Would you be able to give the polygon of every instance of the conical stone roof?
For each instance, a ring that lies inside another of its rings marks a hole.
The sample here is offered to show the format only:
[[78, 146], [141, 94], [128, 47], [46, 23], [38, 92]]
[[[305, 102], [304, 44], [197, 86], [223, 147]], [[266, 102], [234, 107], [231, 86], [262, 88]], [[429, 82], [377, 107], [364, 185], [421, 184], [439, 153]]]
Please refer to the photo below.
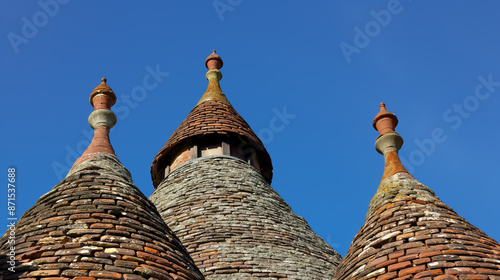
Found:
[[[155, 207], [133, 183], [129, 172], [120, 162], [112, 150], [107, 133], [113, 123], [110, 108], [113, 102], [112, 98], [107, 98], [106, 89], [103, 85], [102, 91], [94, 96], [92, 104], [96, 107], [89, 122], [96, 132], [91, 145], [69, 172], [66, 178], [39, 199], [33, 207], [26, 211], [15, 226], [15, 244], [9, 238], [10, 229], [0, 240], [3, 269], [0, 273], [4, 279], [76, 279], [83, 280], [106, 279], [123, 279], [130, 280], [153, 279], [204, 279], [192, 260], [178, 239], [163, 221]], [[11, 266], [11, 255], [15, 264], [14, 269], [8, 270]], [[11, 246], [15, 246], [15, 257], [11, 253]]]
[[246, 141], [249, 145], [255, 148], [259, 157], [262, 161], [264, 168], [263, 172], [266, 176], [266, 181], [270, 182], [272, 178], [272, 165], [270, 157], [262, 143], [247, 123], [236, 111], [231, 105], [209, 100], [201, 103], [194, 107], [187, 117], [174, 132], [161, 150], [155, 158], [151, 171], [154, 185], [157, 186], [163, 178], [162, 172], [164, 167], [161, 162], [175, 147], [183, 142], [209, 135], [223, 135], [239, 137], [242, 141]]
[[[207, 279], [332, 279], [341, 256], [336, 252], [310, 228], [305, 220], [294, 213], [291, 208], [268, 183], [269, 179], [264, 172], [260, 172], [247, 162], [233, 156], [221, 155], [214, 155], [197, 158], [175, 168], [164, 178], [159, 178], [158, 186], [150, 198], [159, 210], [164, 220], [180, 239], [200, 269]], [[259, 150], [269, 157], [261, 142], [241, 117], [230, 105], [226, 97], [222, 96], [218, 84], [214, 87], [214, 80], [209, 79], [209, 88], [200, 101], [181, 125], [173, 134], [159, 155], [166, 157], [170, 157], [168, 147], [194, 136], [212, 133], [239, 135], [262, 146]], [[208, 77], [214, 69], [209, 68]]]
[[236, 111], [232, 106], [220, 88], [219, 82], [223, 75], [219, 70], [222, 65], [222, 59], [214, 53], [208, 57], [205, 64], [209, 70], [207, 73], [207, 77], [209, 84], [206, 91], [198, 103], [192, 110], [186, 118], [173, 133], [164, 146], [159, 152], [152, 163], [151, 172], [152, 179], [154, 187], [158, 186], [164, 177], [164, 169], [169, 159], [170, 153], [177, 147], [189, 141], [211, 135], [220, 135], [236, 137], [256, 151], [261, 172], [268, 183], [272, 182], [272, 164], [271, 159], [263, 144], [247, 123]]
[[207, 279], [331, 279], [341, 258], [331, 247], [312, 230], [303, 218], [295, 214], [291, 208], [265, 180], [260, 173], [247, 163], [236, 158], [224, 156], [213, 156], [194, 160], [177, 168], [166, 177], [151, 196], [151, 200], [157, 207], [166, 223], [177, 235]]
[[500, 245], [486, 234], [471, 224], [439, 199], [431, 189], [413, 178], [400, 162], [397, 152], [403, 143], [402, 139], [394, 130], [398, 118], [385, 110], [385, 105], [381, 104], [382, 117], [378, 114], [374, 125], [381, 134], [377, 140], [376, 147], [379, 152], [384, 154], [385, 160], [384, 174], [377, 191], [370, 203], [365, 223], [356, 235], [334, 278], [340, 280], [391, 279], [500, 279]]

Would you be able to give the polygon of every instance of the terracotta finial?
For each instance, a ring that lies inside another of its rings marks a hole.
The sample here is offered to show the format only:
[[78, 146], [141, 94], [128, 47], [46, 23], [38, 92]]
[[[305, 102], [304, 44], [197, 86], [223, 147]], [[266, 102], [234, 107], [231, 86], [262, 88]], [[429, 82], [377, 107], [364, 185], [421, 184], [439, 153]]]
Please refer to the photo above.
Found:
[[81, 157], [76, 160], [73, 166], [76, 166], [83, 162], [93, 158], [97, 154], [102, 153], [115, 154], [115, 153], [109, 139], [109, 131], [116, 123], [117, 119], [115, 114], [109, 109], [116, 103], [116, 96], [109, 86], [106, 85], [107, 79], [102, 77], [101, 84], [96, 87], [92, 92], [90, 96], [90, 104], [94, 107], [94, 111], [90, 115], [88, 120], [91, 127], [94, 131], [94, 136], [88, 148], [84, 152]]
[[96, 109], [110, 109], [116, 102], [116, 96], [110, 87], [106, 84], [107, 80], [105, 77], [101, 78], [101, 84], [98, 85], [92, 92], [90, 96], [90, 104]]
[[373, 127], [382, 135], [389, 132], [395, 132], [395, 127], [397, 126], [398, 122], [396, 115], [386, 110], [385, 103], [381, 102], [383, 103], [380, 103], [380, 111], [375, 117], [373, 121]]
[[392, 113], [386, 110], [385, 103], [381, 102], [380, 105], [380, 111], [373, 120], [373, 126], [380, 134], [376, 140], [375, 147], [379, 153], [384, 155], [385, 161], [384, 174], [381, 180], [383, 180], [397, 173], [404, 172], [411, 176], [402, 164], [399, 158], [398, 153], [403, 144], [403, 138], [394, 130], [398, 123], [397, 117]]
[[217, 55], [214, 49], [212, 54], [208, 56], [205, 62], [206, 67], [209, 69], [206, 74], [206, 77], [209, 82], [208, 86], [206, 91], [200, 100], [197, 105], [202, 103], [206, 101], [216, 101], [230, 105], [229, 101], [227, 99], [221, 89], [219, 82], [222, 78], [222, 74], [219, 70], [223, 64], [222, 59]]
[[217, 70], [222, 68], [223, 64], [223, 62], [221, 58], [217, 55], [215, 50], [212, 51], [214, 52], [210, 55], [209, 55], [205, 61], [205, 66], [210, 70], [217, 69]]

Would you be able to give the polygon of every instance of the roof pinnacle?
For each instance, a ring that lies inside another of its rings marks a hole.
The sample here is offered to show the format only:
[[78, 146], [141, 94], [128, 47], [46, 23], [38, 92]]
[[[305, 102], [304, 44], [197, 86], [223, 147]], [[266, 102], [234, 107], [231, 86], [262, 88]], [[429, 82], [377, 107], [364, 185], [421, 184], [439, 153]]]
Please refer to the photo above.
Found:
[[[229, 140], [231, 147], [242, 147], [240, 151], [226, 151], [224, 155], [229, 155], [242, 152], [244, 157], [248, 156], [258, 164], [261, 173], [264, 177], [266, 181], [270, 183], [272, 179], [272, 164], [271, 159], [262, 142], [242, 117], [236, 111], [227, 99], [220, 87], [219, 82], [223, 76], [219, 70], [222, 65], [222, 59], [215, 53], [215, 49], [212, 54], [208, 56], [205, 62], [208, 69], [206, 77], [209, 82], [206, 91], [187, 117], [173, 133], [163, 147], [158, 153], [153, 161], [151, 168], [151, 177], [155, 188], [159, 186], [162, 181], [171, 171], [172, 163], [176, 156], [174, 153], [178, 147], [180, 149], [188, 145], [194, 145], [204, 137], [217, 138]], [[195, 149], [191, 149], [194, 158], [198, 158], [197, 145]], [[169, 170], [166, 171], [167, 166]]]
[[106, 78], [101, 78], [101, 84], [94, 89], [90, 95], [90, 104], [94, 107], [94, 111], [90, 115], [88, 119], [89, 124], [94, 131], [94, 136], [88, 148], [84, 152], [81, 157], [76, 160], [73, 167], [85, 161], [93, 158], [97, 154], [102, 153], [115, 154], [112, 146], [109, 140], [109, 131], [116, 123], [117, 119], [115, 114], [109, 109], [116, 103], [116, 96], [109, 86], [106, 84], [107, 80]]
[[[486, 244], [479, 249], [494, 253], [497, 260], [500, 255], [500, 247], [497, 242], [472, 225], [441, 201], [432, 190], [415, 179], [403, 166], [398, 155], [398, 151], [403, 143], [402, 137], [394, 131], [397, 121], [396, 116], [385, 109], [386, 104], [382, 103], [380, 112], [374, 120], [374, 127], [380, 132], [375, 145], [377, 150], [384, 155], [385, 161], [384, 174], [376, 192], [370, 203], [364, 224], [355, 236], [346, 255], [338, 266], [334, 280], [361, 279], [390, 279], [403, 275], [409, 279], [420, 278], [416, 275], [430, 275], [426, 272], [432, 270], [432, 279], [458, 279], [455, 273], [463, 268], [461, 262], [446, 262], [446, 269], [435, 269], [435, 260], [448, 259], [451, 251], [456, 250], [455, 245], [461, 246], [459, 254], [472, 256], [477, 255], [476, 246], [463, 246], [472, 235], [475, 239], [474, 244]], [[476, 258], [478, 270], [471, 270], [467, 277], [479, 279], [487, 279], [489, 273], [496, 273], [496, 270], [483, 270], [479, 267], [490, 267], [485, 258]], [[407, 268], [410, 264], [409, 258], [419, 260], [420, 269]], [[423, 258], [418, 252], [432, 252], [432, 260]], [[381, 261], [391, 260], [389, 268], [380, 267]], [[427, 234], [434, 231], [439, 234]], [[437, 242], [441, 247], [436, 249]], [[426, 235], [425, 240], [419, 238]]]
[[[96, 109], [104, 109], [102, 108], [110, 109], [116, 102], [116, 96], [110, 87], [106, 84], [107, 80], [105, 77], [101, 78], [101, 84], [98, 85], [92, 92], [89, 99], [91, 105]], [[102, 95], [99, 97], [97, 96]]]
[[395, 127], [397, 126], [398, 122], [396, 115], [386, 110], [385, 103], [381, 102], [380, 105], [380, 111], [373, 120], [373, 126], [380, 134], [375, 143], [375, 148], [379, 153], [384, 155], [385, 161], [384, 176], [383, 174], [382, 180], [383, 180], [399, 172], [404, 172], [409, 173], [404, 167], [399, 158], [398, 153], [403, 144], [403, 139], [399, 134], [395, 132]]
[[219, 82], [222, 78], [222, 74], [219, 69], [223, 67], [223, 62], [221, 58], [215, 52], [213, 49], [213, 53], [206, 58], [205, 62], [205, 66], [209, 69], [206, 74], [206, 77], [209, 82], [208, 86], [206, 91], [200, 100], [197, 104], [198, 105], [206, 101], [215, 101], [223, 103], [229, 105], [231, 105], [222, 91]]
[[217, 55], [215, 50], [213, 50], [213, 53], [207, 57], [207, 58], [205, 61], [205, 66], [210, 70], [216, 69], [218, 70], [222, 68], [223, 64], [223, 62], [221, 58]]
[[380, 102], [380, 111], [375, 117], [373, 121], [373, 127], [382, 135], [389, 132], [395, 132], [395, 128], [398, 124], [398, 120], [396, 116], [392, 113], [386, 110], [386, 106], [384, 102]]

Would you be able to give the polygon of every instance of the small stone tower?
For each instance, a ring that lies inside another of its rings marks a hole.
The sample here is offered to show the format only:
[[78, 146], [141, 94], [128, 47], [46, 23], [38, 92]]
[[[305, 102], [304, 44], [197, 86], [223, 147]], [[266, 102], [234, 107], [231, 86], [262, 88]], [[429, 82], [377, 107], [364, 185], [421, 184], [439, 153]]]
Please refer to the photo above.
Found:
[[384, 173], [378, 189], [370, 203], [365, 223], [356, 235], [346, 255], [339, 266], [334, 279], [338, 280], [391, 279], [448, 279], [452, 280], [481, 279], [500, 280], [500, 244], [475, 227], [438, 199], [432, 190], [412, 177], [399, 161], [398, 152], [404, 141], [394, 130], [398, 122], [397, 117], [385, 109], [383, 102], [380, 110], [373, 122], [373, 126], [380, 134], [375, 145], [377, 151], [384, 155], [385, 161]]
[[3, 265], [0, 279], [47, 279], [58, 280], [73, 279], [84, 280], [107, 279], [142, 280], [151, 279], [167, 279], [198, 280], [204, 278], [178, 239], [165, 224], [154, 206], [138, 189], [133, 183], [129, 171], [120, 163], [109, 141], [109, 131], [116, 122], [116, 115], [109, 109], [115, 104], [116, 96], [103, 78], [101, 84], [90, 94], [90, 103], [96, 109], [89, 115], [89, 124], [94, 130], [94, 137], [88, 148], [75, 163], [65, 179], [40, 198], [33, 207], [26, 211], [15, 226], [16, 237], [14, 245], [8, 238], [8, 233], [0, 239], [0, 253], [3, 259], [2, 265], [11, 260], [9, 254], [11, 246], [15, 246], [15, 271], [9, 271]]
[[314, 233], [303, 218], [296, 215], [288, 205], [269, 184], [272, 178], [272, 165], [270, 157], [262, 143], [242, 117], [236, 112], [220, 89], [222, 59], [214, 52], [206, 59], [208, 87], [201, 99], [166, 143], [154, 160], [151, 169], [153, 183], [156, 189], [150, 198], [157, 207], [168, 226], [175, 232], [207, 279], [332, 279], [341, 257], [327, 243]]

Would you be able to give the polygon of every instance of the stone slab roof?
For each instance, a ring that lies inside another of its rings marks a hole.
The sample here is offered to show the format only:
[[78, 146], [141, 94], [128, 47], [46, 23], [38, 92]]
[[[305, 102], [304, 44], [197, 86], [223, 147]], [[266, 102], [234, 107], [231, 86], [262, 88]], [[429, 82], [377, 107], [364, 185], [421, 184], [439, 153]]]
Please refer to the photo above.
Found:
[[346, 255], [338, 267], [334, 280], [367, 280], [404, 279], [469, 280], [473, 279], [500, 280], [500, 246], [496, 241], [474, 226], [441, 201], [430, 188], [417, 181], [404, 167], [397, 154], [403, 143], [402, 137], [394, 131], [398, 121], [397, 117], [385, 109], [385, 103], [380, 103], [380, 111], [372, 122], [379, 135], [374, 146], [378, 152], [384, 155], [385, 162], [384, 173], [378, 189], [370, 203], [365, 223], [357, 233]]
[[475, 279], [496, 280], [500, 279], [500, 245], [494, 240], [460, 216], [449, 207], [441, 202], [429, 188], [416, 180], [406, 172], [399, 172], [388, 177], [382, 181], [376, 194], [372, 200], [368, 214], [364, 224], [355, 237], [346, 255], [339, 266], [334, 279], [338, 280], [393, 279], [447, 279], [456, 280]]
[[35, 205], [23, 214], [16, 226], [16, 266], [15, 273], [9, 272], [5, 267], [10, 245], [8, 241], [9, 230], [0, 240], [0, 249], [2, 269], [0, 278], [6, 279], [69, 279], [75, 277], [86, 280], [107, 279], [143, 280], [148, 279], [204, 279], [192, 260], [178, 239], [162, 220], [153, 204], [134, 185], [128, 172], [119, 162], [115, 155], [100, 153], [81, 165], [50, 191], [39, 199]]
[[150, 198], [157, 207], [169, 227], [175, 232], [207, 279], [217, 280], [236, 279], [332, 279], [341, 256], [336, 252], [310, 228], [305, 220], [294, 213], [291, 208], [265, 180], [257, 170], [242, 160], [225, 156], [212, 156], [198, 159], [177, 168], [171, 172], [155, 191]]
[[167, 142], [154, 159], [151, 169], [152, 178], [154, 187], [158, 186], [163, 179], [164, 169], [166, 165], [164, 157], [178, 145], [190, 138], [198, 137], [217, 134], [222, 135], [233, 135], [241, 138], [256, 150], [260, 163], [261, 168], [266, 181], [271, 182], [272, 178], [272, 163], [269, 155], [263, 144], [247, 123], [236, 111], [231, 105], [215, 101], [205, 101], [194, 107], [187, 117], [173, 133]]

